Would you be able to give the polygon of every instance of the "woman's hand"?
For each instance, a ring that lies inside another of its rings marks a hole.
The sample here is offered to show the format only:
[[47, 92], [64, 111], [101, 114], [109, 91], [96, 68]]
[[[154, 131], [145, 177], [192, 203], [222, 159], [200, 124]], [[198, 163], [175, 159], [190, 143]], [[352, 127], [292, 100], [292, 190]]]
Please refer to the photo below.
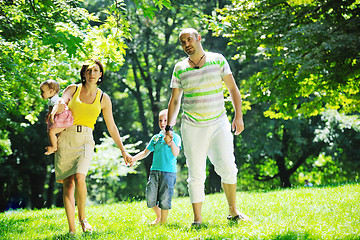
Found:
[[124, 160], [126, 164], [131, 164], [132, 162], [132, 157], [128, 152], [124, 151], [122, 151], [122, 155]]

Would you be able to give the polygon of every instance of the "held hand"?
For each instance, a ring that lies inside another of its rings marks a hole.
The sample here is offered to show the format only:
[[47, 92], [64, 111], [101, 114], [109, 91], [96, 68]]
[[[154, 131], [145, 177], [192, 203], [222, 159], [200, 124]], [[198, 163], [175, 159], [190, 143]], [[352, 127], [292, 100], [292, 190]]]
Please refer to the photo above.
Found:
[[173, 139], [173, 135], [172, 131], [165, 131], [165, 137], [168, 136], [172, 139]]
[[59, 103], [58, 105], [58, 109], [56, 113], [60, 113], [64, 111], [65, 110], [65, 106], [67, 106], [63, 103]]
[[130, 161], [129, 163], [131, 168], [137, 160], [134, 156]]
[[164, 140], [167, 145], [170, 146], [171, 143], [173, 139], [172, 133], [171, 132], [171, 136], [167, 135], [165, 135]]
[[240, 117], [235, 117], [232, 123], [232, 130], [235, 131], [234, 135], [239, 135], [244, 129], [244, 123], [243, 121], [242, 116]]
[[132, 159], [132, 157], [128, 152], [124, 151], [123, 150], [122, 155], [124, 160], [126, 164], [131, 163]]

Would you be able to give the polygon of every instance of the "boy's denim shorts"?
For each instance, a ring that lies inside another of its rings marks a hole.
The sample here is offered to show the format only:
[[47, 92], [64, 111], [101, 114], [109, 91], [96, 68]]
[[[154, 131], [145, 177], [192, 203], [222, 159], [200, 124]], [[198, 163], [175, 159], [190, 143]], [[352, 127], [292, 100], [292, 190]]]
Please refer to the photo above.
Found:
[[163, 210], [167, 210], [171, 209], [171, 202], [174, 191], [174, 186], [176, 182], [176, 173], [171, 172], [167, 172], [152, 170], [150, 173], [149, 180], [147, 184], [146, 191], [147, 207], [152, 208], [156, 206]]

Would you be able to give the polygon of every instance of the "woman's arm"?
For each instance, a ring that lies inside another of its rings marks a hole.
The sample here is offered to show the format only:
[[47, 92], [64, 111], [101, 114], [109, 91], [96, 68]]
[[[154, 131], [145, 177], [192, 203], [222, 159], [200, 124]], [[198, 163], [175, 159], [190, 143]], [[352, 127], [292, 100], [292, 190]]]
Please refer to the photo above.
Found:
[[130, 162], [131, 158], [132, 158], [130, 154], [128, 153], [127, 152], [123, 144], [117, 127], [114, 121], [112, 108], [112, 104], [109, 96], [105, 93], [104, 92], [103, 98], [101, 102], [102, 111], [105, 122], [109, 133], [112, 138], [121, 151], [124, 159], [126, 162]]
[[68, 86], [64, 91], [61, 98], [63, 99], [66, 104], [68, 104], [75, 92], [77, 88], [77, 85], [76, 84], [72, 84]]
[[72, 84], [68, 86], [64, 91], [61, 98], [62, 98], [63, 102], [59, 102], [57, 105], [57, 111], [54, 113], [60, 113], [65, 110], [65, 104], [68, 104], [75, 92], [77, 88], [77, 86], [76, 84]]

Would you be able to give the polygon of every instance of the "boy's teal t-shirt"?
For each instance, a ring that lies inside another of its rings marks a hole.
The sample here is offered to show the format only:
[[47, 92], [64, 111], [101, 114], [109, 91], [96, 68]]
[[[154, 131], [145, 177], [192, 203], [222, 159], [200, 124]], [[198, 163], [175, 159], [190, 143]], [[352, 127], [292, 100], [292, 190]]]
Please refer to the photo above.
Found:
[[[176, 173], [177, 171], [176, 165], [177, 161], [175, 156], [174, 156], [170, 147], [165, 143], [164, 138], [165, 137], [163, 131], [160, 131], [160, 133], [155, 135], [152, 137], [150, 142], [147, 146], [148, 151], [154, 151], [153, 158], [153, 162], [150, 170], [155, 170], [167, 172], [172, 172]], [[173, 140], [176, 146], [180, 147], [181, 149], [181, 139], [179, 135], [175, 133], [173, 133]]]

